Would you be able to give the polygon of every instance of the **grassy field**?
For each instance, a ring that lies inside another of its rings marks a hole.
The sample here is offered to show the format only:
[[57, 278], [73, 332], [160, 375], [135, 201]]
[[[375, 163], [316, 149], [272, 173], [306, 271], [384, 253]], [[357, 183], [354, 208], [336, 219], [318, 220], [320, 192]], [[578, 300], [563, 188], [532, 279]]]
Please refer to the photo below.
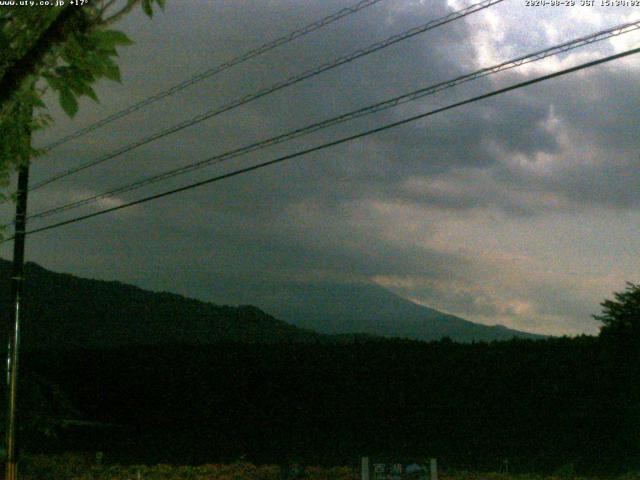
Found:
[[[264, 465], [258, 466], [247, 463], [219, 464], [210, 464], [198, 466], [144, 465], [97, 465], [92, 457], [80, 455], [65, 455], [63, 456], [32, 456], [24, 458], [21, 462], [20, 471], [20, 480], [242, 480], [294, 480], [281, 472], [281, 467], [273, 465]], [[574, 475], [560, 474], [546, 476], [540, 475], [513, 475], [496, 473], [458, 472], [456, 473], [441, 473], [438, 480], [585, 480], [589, 478]], [[297, 480], [360, 480], [359, 469], [350, 467], [323, 467], [305, 466]], [[640, 480], [640, 474], [628, 474], [623, 476], [609, 477], [609, 480]]]
[[[209, 464], [197, 466], [145, 465], [96, 465], [94, 459], [80, 455], [67, 455], [63, 456], [33, 456], [24, 458], [20, 465], [20, 480], [238, 480], [242, 479], [259, 480], [279, 480], [283, 478], [281, 467], [273, 465], [264, 465], [258, 466], [247, 463], [221, 464]], [[348, 467], [335, 467], [331, 468], [306, 466], [300, 478], [307, 480], [359, 480], [359, 474], [355, 469]]]

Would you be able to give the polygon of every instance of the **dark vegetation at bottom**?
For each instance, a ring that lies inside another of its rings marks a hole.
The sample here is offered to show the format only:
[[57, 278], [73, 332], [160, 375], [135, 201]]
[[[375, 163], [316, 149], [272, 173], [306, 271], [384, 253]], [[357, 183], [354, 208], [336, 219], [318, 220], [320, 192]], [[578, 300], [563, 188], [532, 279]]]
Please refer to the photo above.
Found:
[[574, 339], [520, 340], [490, 343], [458, 344], [447, 340], [429, 343], [400, 340], [370, 340], [341, 345], [311, 344], [130, 347], [122, 349], [24, 353], [23, 369], [57, 385], [85, 418], [119, 426], [76, 427], [59, 430], [57, 440], [24, 433], [23, 448], [35, 453], [71, 450], [103, 450], [107, 459], [114, 462], [198, 464], [242, 459], [257, 463], [299, 462], [338, 465], [355, 463], [360, 455], [392, 459], [437, 457], [442, 467], [497, 471], [507, 457], [512, 471], [552, 472], [569, 465], [584, 473], [612, 473], [640, 467], [640, 410], [638, 349], [634, 342], [611, 344], [598, 337], [579, 337]]

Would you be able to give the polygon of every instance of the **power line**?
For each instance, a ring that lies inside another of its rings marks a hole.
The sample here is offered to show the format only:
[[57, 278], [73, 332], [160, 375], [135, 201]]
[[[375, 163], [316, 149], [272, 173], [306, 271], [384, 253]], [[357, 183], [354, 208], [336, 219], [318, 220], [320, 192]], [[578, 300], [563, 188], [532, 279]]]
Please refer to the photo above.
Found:
[[194, 163], [157, 174], [108, 191], [42, 211], [29, 216], [29, 220], [44, 218], [58, 213], [93, 203], [101, 199], [110, 197], [114, 195], [131, 191], [176, 176], [190, 172], [215, 163], [219, 163], [296, 138], [303, 136], [340, 123], [371, 114], [431, 95], [464, 83], [493, 74], [546, 58], [619, 35], [640, 29], [640, 20], [620, 25], [566, 42], [546, 49], [523, 55], [496, 65], [478, 70], [472, 73], [460, 76], [448, 81], [433, 85], [390, 99], [319, 122], [258, 142]]
[[190, 119], [162, 130], [152, 135], [130, 144], [97, 159], [59, 173], [34, 185], [30, 190], [35, 190], [56, 181], [119, 156], [147, 144], [223, 113], [229, 111], [270, 94], [360, 58], [430, 30], [457, 20], [501, 2], [505, 0], [484, 0], [480, 2], [401, 33], [390, 37], [383, 41], [375, 43], [332, 61], [306, 71], [253, 93], [244, 96], [218, 108], [209, 110]]
[[241, 54], [225, 62], [210, 68], [191, 77], [163, 91], [148, 97], [120, 111], [110, 115], [90, 125], [57, 140], [43, 147], [44, 151], [49, 151], [61, 145], [84, 135], [99, 128], [189, 87], [203, 80], [218, 74], [234, 66], [238, 65], [303, 36], [309, 34], [345, 17], [374, 5], [384, 0], [362, 0], [352, 6], [344, 8], [315, 22]]
[[[224, 174], [213, 177], [184, 186], [149, 196], [120, 205], [52, 224], [25, 232], [28, 235], [57, 228], [105, 214], [158, 199], [246, 173], [295, 158], [358, 139], [396, 127], [443, 112], [534, 84], [588, 68], [631, 55], [640, 53], [640, 48], [635, 48], [624, 52], [609, 56], [522, 82], [443, 107], [420, 114], [373, 129], [283, 156]], [[4, 241], [13, 240], [12, 237]]]

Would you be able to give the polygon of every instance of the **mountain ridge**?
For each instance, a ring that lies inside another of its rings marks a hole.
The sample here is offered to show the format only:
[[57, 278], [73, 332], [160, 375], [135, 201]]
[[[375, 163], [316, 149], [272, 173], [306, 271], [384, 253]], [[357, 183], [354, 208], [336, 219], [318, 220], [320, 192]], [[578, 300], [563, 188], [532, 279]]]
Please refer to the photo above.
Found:
[[[264, 343], [312, 341], [319, 339], [319, 334], [295, 327], [273, 317], [252, 306], [221, 306], [168, 292], [153, 292], [120, 282], [86, 279], [69, 274], [53, 272], [29, 261], [25, 266], [26, 276], [24, 294], [22, 344], [27, 349], [116, 347], [126, 345], [189, 344], [207, 344], [239, 340]], [[10, 262], [0, 260], [0, 308], [8, 312], [9, 300]]]
[[351, 332], [365, 333], [385, 337], [401, 337], [424, 341], [439, 340], [444, 337], [463, 342], [476, 341], [507, 340], [515, 337], [535, 339], [545, 338], [544, 335], [514, 330], [502, 325], [486, 325], [477, 323], [421, 305], [400, 296], [375, 284], [350, 284], [316, 283], [288, 287], [286, 300], [255, 301], [257, 305], [274, 316], [299, 327], [312, 329], [325, 334], [337, 334]]
[[[483, 341], [509, 339], [515, 336], [530, 338], [543, 337], [498, 327], [491, 327], [477, 324], [418, 305], [377, 286], [353, 285], [333, 285], [324, 287], [323, 295], [317, 295], [317, 287], [306, 285], [291, 289], [279, 309], [263, 305], [220, 305], [168, 292], [154, 292], [121, 282], [87, 279], [70, 274], [53, 272], [33, 262], [25, 264], [26, 276], [24, 295], [22, 346], [27, 349], [106, 348], [130, 345], [150, 345], [183, 344], [204, 345], [225, 342], [271, 343], [292, 342], [348, 342], [373, 336], [406, 338], [427, 341], [448, 337], [457, 341]], [[0, 259], [0, 308], [7, 312], [10, 307], [9, 284], [11, 263]]]

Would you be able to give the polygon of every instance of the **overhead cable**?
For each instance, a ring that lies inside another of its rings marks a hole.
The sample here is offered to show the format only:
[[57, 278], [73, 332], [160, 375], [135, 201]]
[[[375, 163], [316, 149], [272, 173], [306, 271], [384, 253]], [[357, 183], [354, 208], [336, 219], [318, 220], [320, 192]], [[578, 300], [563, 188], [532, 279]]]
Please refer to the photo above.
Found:
[[105, 198], [124, 193], [214, 164], [219, 163], [290, 140], [351, 120], [388, 109], [412, 101], [425, 97], [473, 80], [540, 60], [590, 44], [640, 29], [640, 19], [639, 21], [626, 23], [541, 50], [514, 58], [490, 67], [485, 68], [399, 96], [322, 121], [273, 137], [193, 163], [144, 178], [120, 187], [38, 212], [28, 217], [31, 220], [42, 218], [90, 204]]
[[27, 231], [27, 235], [33, 234], [57, 228], [116, 211], [138, 205], [216, 182], [220, 181], [319, 151], [413, 122], [446, 111], [538, 83], [582, 70], [635, 54], [640, 53], [640, 47], [626, 51], [555, 72], [518, 83], [436, 109], [398, 121], [386, 124], [380, 127], [349, 136], [260, 163], [173, 189], [88, 214], [76, 217]]
[[142, 139], [120, 148], [99, 158], [61, 172], [33, 185], [30, 190], [36, 190], [56, 181], [107, 161], [123, 154], [221, 114], [285, 88], [333, 69], [417, 35], [449, 23], [502, 2], [503, 0], [484, 0], [480, 2], [408, 30], [334, 60], [279, 82], [253, 93], [243, 96], [224, 105], [207, 111], [192, 118], [162, 130]]
[[306, 26], [282, 36], [274, 40], [247, 51], [231, 59], [199, 73], [154, 95], [148, 97], [126, 108], [46, 145], [41, 149], [48, 151], [70, 141], [85, 135], [101, 127], [141, 109], [187, 88], [203, 80], [216, 75], [232, 67], [240, 64], [324, 27], [338, 20], [374, 5], [384, 0], [362, 0], [352, 6], [344, 8]]

